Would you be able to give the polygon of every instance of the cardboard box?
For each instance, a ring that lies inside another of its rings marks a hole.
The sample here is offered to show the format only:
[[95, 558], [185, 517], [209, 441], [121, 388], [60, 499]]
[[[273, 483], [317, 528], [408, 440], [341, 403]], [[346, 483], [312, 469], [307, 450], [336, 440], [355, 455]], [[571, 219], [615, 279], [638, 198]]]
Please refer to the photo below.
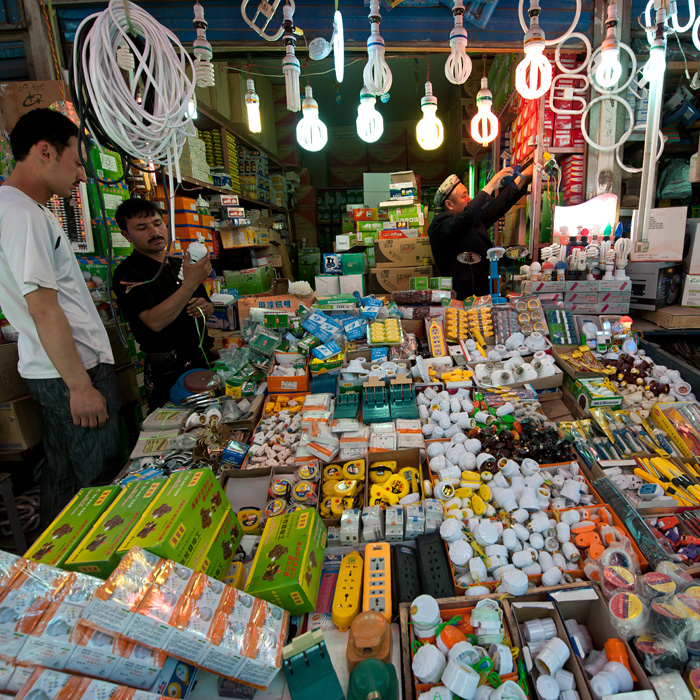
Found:
[[377, 268], [394, 268], [407, 267], [415, 265], [433, 264], [433, 256], [429, 238], [416, 238], [379, 240], [374, 243], [375, 260]]
[[351, 275], [344, 275], [336, 278], [339, 282], [339, 294], [353, 294], [357, 291], [363, 298], [365, 295], [365, 278], [364, 274], [355, 274]]
[[87, 533], [63, 564], [63, 568], [93, 575], [106, 579], [118, 565], [121, 556], [117, 553], [121, 544], [160, 492], [168, 479], [164, 477], [141, 481], [136, 481], [127, 485]]
[[339, 280], [341, 277], [337, 275], [320, 275], [315, 277], [315, 291], [319, 296], [323, 296], [339, 294]]
[[694, 218], [686, 221], [685, 237], [683, 259], [683, 270], [687, 273], [696, 275], [700, 274], [700, 236], [697, 231], [700, 231], [700, 219]]
[[622, 398], [620, 395], [610, 391], [605, 387], [599, 386], [604, 382], [604, 378], [585, 378], [575, 379], [567, 374], [565, 382], [566, 387], [582, 410], [587, 411], [593, 408], [599, 408], [606, 407], [616, 410], [620, 408], [622, 404]]
[[[681, 207], [652, 208], [649, 216], [648, 249], [644, 252], [637, 252], [634, 241], [630, 257], [630, 261], [635, 263], [653, 261], [678, 262], [683, 261], [686, 225], [687, 207]], [[634, 231], [636, 219], [639, 215], [638, 210], [634, 210], [632, 220], [632, 231]]]
[[429, 280], [429, 289], [448, 290], [452, 290], [453, 286], [453, 277], [431, 277]]
[[30, 396], [23, 396], [0, 404], [0, 454], [8, 454], [19, 453], [39, 443], [42, 439], [42, 414], [39, 406]]
[[426, 266], [373, 268], [370, 272], [370, 289], [373, 293], [380, 294], [392, 293], [398, 291], [408, 291], [411, 277], [425, 276], [429, 277], [432, 273], [432, 265]]
[[[597, 294], [598, 290], [598, 280], [567, 280], [565, 283], [565, 292], [570, 293], [575, 292], [581, 294]], [[544, 291], [559, 291], [555, 289], [550, 289], [548, 290], [541, 290]]]
[[0, 344], [0, 402], [7, 402], [28, 394], [28, 390], [24, 381], [18, 372], [18, 347], [17, 343], [8, 343], [4, 344]]
[[429, 289], [429, 278], [425, 277], [413, 277], [409, 279], [409, 290], [425, 290]]
[[208, 547], [204, 546], [196, 550], [187, 565], [195, 571], [200, 571], [211, 577], [221, 581], [227, 573], [232, 560], [237, 551], [243, 534], [236, 514], [228, 507], [216, 533], [210, 543]]
[[275, 275], [274, 269], [270, 264], [262, 267], [236, 271], [225, 270], [224, 273], [226, 288], [231, 289], [237, 289], [239, 296], [259, 294], [269, 291]]
[[364, 275], [366, 262], [364, 253], [344, 253], [342, 259], [342, 275]]
[[228, 502], [211, 469], [200, 469], [174, 473], [117, 551], [122, 555], [133, 547], [140, 547], [154, 554], [182, 563], [189, 561], [195, 551], [209, 543], [228, 509]]
[[326, 539], [326, 528], [317, 512], [309, 508], [303, 508], [292, 513], [268, 519], [246, 582], [245, 590], [252, 592], [258, 597], [276, 604], [293, 614], [312, 612], [316, 606]]
[[687, 274], [683, 281], [683, 290], [680, 305], [686, 307], [700, 307], [700, 275], [696, 274]]
[[681, 265], [661, 262], [630, 262], [626, 269], [627, 276], [632, 280], [631, 301], [630, 305], [631, 309], [656, 310], [677, 303], [680, 297], [681, 285]]
[[121, 491], [120, 486], [87, 487], [80, 490], [43, 533], [39, 537], [25, 555], [27, 559], [53, 566], [61, 567], [65, 561], [95, 523]]

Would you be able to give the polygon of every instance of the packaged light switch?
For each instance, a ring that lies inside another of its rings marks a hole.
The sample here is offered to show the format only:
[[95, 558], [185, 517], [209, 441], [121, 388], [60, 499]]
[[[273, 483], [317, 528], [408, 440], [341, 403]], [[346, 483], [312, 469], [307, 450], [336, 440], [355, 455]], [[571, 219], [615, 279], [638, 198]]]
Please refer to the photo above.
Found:
[[441, 502], [436, 499], [425, 499], [422, 504], [422, 508], [424, 516], [424, 533], [429, 534], [438, 530], [444, 518], [443, 508]]
[[405, 539], [410, 540], [414, 539], [419, 535], [425, 534], [426, 518], [421, 504], [410, 504], [405, 506], [404, 516], [405, 520]]
[[369, 542], [381, 541], [385, 539], [384, 512], [381, 506], [367, 506], [362, 510], [363, 540]]
[[386, 540], [390, 542], [395, 542], [402, 541], [404, 537], [404, 508], [401, 504], [387, 507], [385, 516], [386, 524], [385, 528]]
[[345, 509], [341, 515], [340, 528], [340, 545], [357, 546], [360, 544], [360, 521], [361, 513], [360, 509]]

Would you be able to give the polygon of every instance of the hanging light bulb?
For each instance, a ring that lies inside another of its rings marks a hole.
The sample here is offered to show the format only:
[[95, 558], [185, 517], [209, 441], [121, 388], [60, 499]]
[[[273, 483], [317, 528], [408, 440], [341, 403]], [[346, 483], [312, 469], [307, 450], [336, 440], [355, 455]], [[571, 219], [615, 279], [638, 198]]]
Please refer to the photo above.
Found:
[[613, 88], [618, 82], [621, 76], [622, 68], [619, 57], [620, 53], [619, 43], [615, 33], [615, 29], [618, 23], [618, 21], [615, 2], [611, 2], [608, 6], [607, 12], [606, 29], [606, 36], [602, 43], [601, 48], [600, 61], [597, 67], [594, 75], [595, 79], [599, 86], [605, 89]]
[[436, 114], [437, 108], [437, 100], [432, 93], [432, 85], [429, 80], [425, 85], [426, 94], [421, 100], [421, 106], [424, 116], [418, 123], [416, 129], [416, 135], [419, 145], [425, 150], [433, 150], [437, 148], [442, 144], [444, 132], [442, 123]]
[[249, 78], [247, 81], [247, 91], [245, 95], [245, 101], [247, 110], [248, 124], [250, 132], [255, 133], [261, 133], [260, 101], [259, 97], [255, 91], [254, 80]]
[[295, 9], [290, 5], [283, 5], [283, 12], [284, 18], [283, 25], [284, 33], [283, 40], [286, 47], [286, 52], [282, 62], [282, 66], [285, 79], [287, 110], [294, 112], [298, 112], [301, 108], [300, 91], [299, 80], [301, 69], [299, 61], [295, 55], [295, 51], [296, 39], [294, 35], [293, 13]]
[[198, 88], [214, 87], [215, 83], [214, 68], [212, 63], [213, 51], [211, 46], [206, 37], [206, 30], [208, 25], [204, 17], [204, 10], [198, 1], [194, 6], [194, 14], [193, 25], [196, 29], [197, 37], [193, 43], [193, 52], [195, 56], [194, 68], [196, 83]]
[[298, 122], [296, 132], [298, 141], [301, 147], [309, 151], [315, 152], [321, 150], [326, 144], [328, 139], [326, 126], [319, 118], [318, 104], [313, 98], [311, 86], [306, 86], [306, 95], [302, 105], [302, 119]]
[[477, 114], [471, 119], [471, 135], [473, 140], [481, 144], [485, 147], [497, 137], [499, 129], [499, 125], [497, 117], [491, 112], [492, 98], [492, 94], [488, 87], [488, 79], [484, 76], [481, 80], [481, 88], [476, 96]]
[[523, 44], [525, 57], [518, 65], [516, 69], [515, 82], [516, 89], [523, 98], [530, 100], [538, 98], [547, 92], [550, 88], [552, 80], [552, 66], [543, 53], [545, 45], [545, 34], [539, 26], [539, 19], [540, 10], [538, 0], [530, 0], [530, 6], [528, 12], [530, 20], [530, 26], [525, 35]]
[[666, 67], [666, 51], [665, 40], [662, 38], [656, 38], [650, 49], [649, 58], [643, 69], [643, 74], [647, 81], [651, 82], [654, 80], [662, 80]]
[[358, 107], [358, 115], [356, 121], [357, 135], [364, 141], [368, 143], [375, 143], [381, 136], [384, 128], [382, 115], [375, 109], [376, 97], [365, 87], [363, 87], [360, 94], [360, 103]]
[[335, 75], [338, 83], [342, 83], [344, 76], [344, 32], [342, 15], [340, 11], [336, 10], [334, 14], [334, 32], [332, 42], [333, 46], [334, 64]]
[[467, 32], [463, 25], [463, 21], [464, 9], [463, 0], [455, 0], [453, 10], [454, 22], [454, 26], [450, 33], [450, 41], [451, 53], [445, 64], [445, 74], [448, 80], [454, 84], [463, 84], [468, 78], [472, 70], [472, 61], [466, 52], [467, 40]]
[[381, 96], [389, 92], [392, 82], [392, 74], [385, 59], [385, 43], [379, 32], [379, 26], [381, 22], [381, 16], [379, 12], [379, 0], [370, 0], [370, 10], [369, 17], [371, 32], [367, 40], [368, 60], [363, 72], [364, 84], [373, 95]]
[[197, 119], [198, 115], [195, 98], [189, 100], [187, 108], [188, 116], [193, 119]]

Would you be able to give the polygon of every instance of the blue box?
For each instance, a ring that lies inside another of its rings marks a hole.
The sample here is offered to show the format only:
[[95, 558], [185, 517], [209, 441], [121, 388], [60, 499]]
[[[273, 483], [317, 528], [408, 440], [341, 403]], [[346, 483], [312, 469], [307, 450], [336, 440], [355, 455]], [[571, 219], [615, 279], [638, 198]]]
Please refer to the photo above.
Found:
[[316, 337], [324, 343], [330, 341], [335, 335], [341, 331], [341, 326], [323, 312], [316, 310], [302, 322], [302, 328]]
[[332, 254], [328, 253], [324, 253], [322, 262], [323, 266], [323, 274], [343, 274], [343, 262], [342, 264], [343, 255], [334, 253]]
[[348, 340], [360, 340], [365, 338], [367, 321], [364, 318], [353, 318], [342, 319], [343, 326]]
[[324, 360], [334, 356], [342, 352], [342, 348], [334, 340], [324, 345], [317, 347], [312, 350], [312, 354], [318, 359]]

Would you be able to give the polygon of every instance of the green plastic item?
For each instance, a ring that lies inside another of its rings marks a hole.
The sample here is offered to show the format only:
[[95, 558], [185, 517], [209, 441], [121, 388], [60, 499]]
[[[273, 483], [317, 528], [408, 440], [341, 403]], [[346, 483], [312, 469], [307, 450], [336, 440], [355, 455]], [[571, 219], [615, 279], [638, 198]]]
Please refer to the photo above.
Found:
[[360, 395], [356, 392], [348, 392], [337, 396], [336, 401], [336, 406], [333, 417], [335, 420], [347, 418], [352, 419], [356, 419], [359, 411], [359, 403]]
[[391, 415], [392, 420], [401, 419], [416, 419], [419, 417], [415, 393], [415, 387], [412, 383], [405, 383], [389, 384], [389, 391]]
[[294, 700], [344, 700], [344, 694], [331, 660], [321, 630], [306, 633], [295, 639], [283, 649], [284, 660], [283, 665], [290, 697]]
[[370, 697], [374, 700], [397, 700], [397, 679], [396, 670], [393, 665], [383, 663], [377, 659], [365, 659], [350, 674], [347, 700], [366, 700]]
[[362, 389], [363, 423], [366, 424], [388, 422], [392, 421], [390, 410], [387, 387], [383, 383], [379, 382], [375, 384], [365, 384]]

